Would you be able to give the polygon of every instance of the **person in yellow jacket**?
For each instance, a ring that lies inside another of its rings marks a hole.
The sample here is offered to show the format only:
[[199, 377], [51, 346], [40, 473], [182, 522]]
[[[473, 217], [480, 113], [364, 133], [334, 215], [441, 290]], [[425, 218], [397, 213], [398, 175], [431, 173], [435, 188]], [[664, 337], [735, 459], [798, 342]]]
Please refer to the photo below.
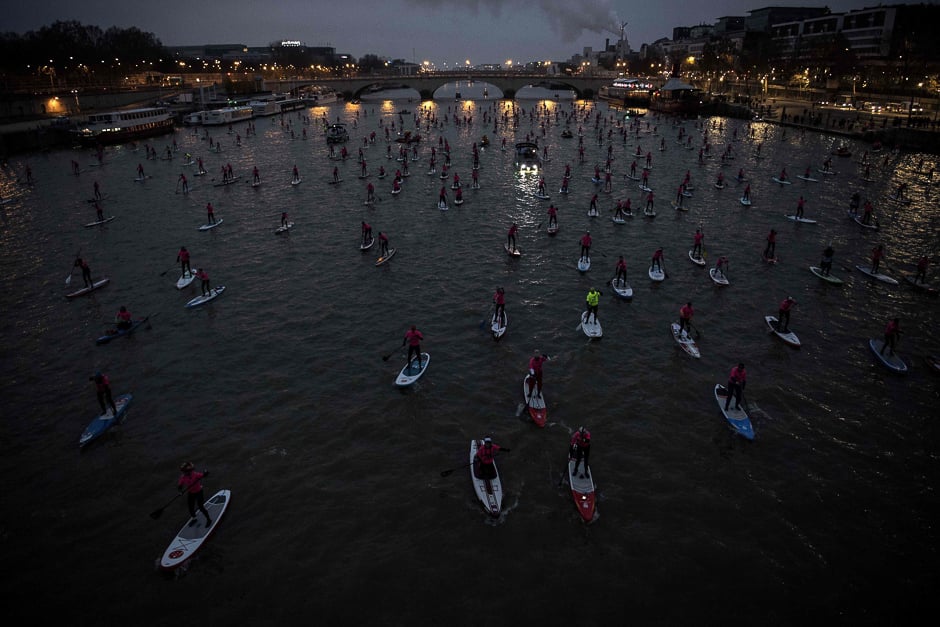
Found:
[[585, 317], [585, 322], [588, 322], [593, 314], [594, 323], [597, 323], [597, 314], [599, 299], [602, 294], [602, 292], [593, 287], [592, 287], [586, 296], [587, 310]]

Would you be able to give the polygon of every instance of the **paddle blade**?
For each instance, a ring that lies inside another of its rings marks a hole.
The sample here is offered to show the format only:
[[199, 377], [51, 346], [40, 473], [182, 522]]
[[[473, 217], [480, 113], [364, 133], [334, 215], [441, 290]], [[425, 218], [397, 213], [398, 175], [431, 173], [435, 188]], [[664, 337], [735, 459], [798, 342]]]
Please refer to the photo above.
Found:
[[392, 354], [391, 353], [389, 354], [383, 355], [382, 358], [383, 361], [388, 361]]
[[450, 470], [441, 471], [441, 476], [444, 477], [448, 476], [453, 473], [455, 469], [448, 469]]
[[66, 279], [65, 281], [65, 285], [68, 286], [70, 285], [72, 276], [71, 277], [71, 273]]
[[161, 508], [159, 509], [154, 511], [150, 513], [150, 517], [155, 520], [161, 517], [163, 512], [165, 508]]
[[519, 403], [517, 407], [515, 415], [517, 417], [521, 416], [525, 408], [525, 404], [523, 403]]

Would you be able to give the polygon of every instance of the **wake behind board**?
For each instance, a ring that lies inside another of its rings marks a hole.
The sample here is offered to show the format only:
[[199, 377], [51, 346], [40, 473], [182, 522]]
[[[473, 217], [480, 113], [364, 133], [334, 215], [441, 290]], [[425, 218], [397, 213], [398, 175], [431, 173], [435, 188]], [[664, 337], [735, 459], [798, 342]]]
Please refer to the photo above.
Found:
[[521, 251], [517, 248], [510, 248], [509, 244], [505, 242], [504, 248], [508, 255], [511, 257], [517, 258], [521, 256]]
[[540, 395], [537, 390], [536, 378], [531, 375], [527, 374], [524, 379], [523, 384], [523, 394], [526, 404], [528, 414], [532, 421], [539, 427], [544, 427], [547, 419], [547, 409], [543, 394]]
[[429, 353], [421, 353], [420, 362], [418, 357], [412, 357], [411, 361], [404, 366], [395, 380], [395, 385], [399, 387], [406, 387], [415, 383], [426, 371], [430, 361]]
[[899, 285], [899, 282], [895, 279], [887, 275], [872, 271], [871, 267], [856, 265], [855, 267], [864, 274], [879, 281], [881, 281], [891, 285]]
[[183, 273], [176, 283], [177, 289], [183, 289], [192, 283], [195, 279], [195, 273], [191, 271], [188, 271]]
[[725, 403], [728, 396], [728, 392], [726, 388], [720, 384], [716, 384], [714, 390], [714, 395], [719, 407], [727, 421], [737, 433], [749, 440], [753, 440], [755, 436], [752, 424], [747, 413], [742, 409], [735, 409], [733, 405], [734, 399], [727, 409], [725, 409]]
[[385, 256], [381, 256], [376, 260], [375, 265], [377, 267], [382, 265], [388, 262], [395, 254], [397, 250], [396, 248], [391, 248]]
[[691, 261], [698, 266], [702, 267], [706, 267], [706, 262], [704, 258], [699, 254], [695, 254], [691, 249], [688, 254]]
[[204, 224], [198, 227], [198, 231], [207, 231], [216, 227], [220, 225], [225, 219], [220, 219], [216, 221], [217, 222]]
[[581, 327], [586, 336], [593, 339], [597, 339], [602, 337], [602, 329], [601, 325], [595, 316], [591, 316], [595, 319], [591, 322], [588, 322], [589, 313], [586, 311], [582, 313], [581, 322]]
[[205, 304], [213, 300], [221, 294], [225, 290], [225, 286], [219, 286], [210, 289], [209, 295], [201, 295], [192, 299], [186, 303], [185, 308], [194, 308]]
[[126, 417], [126, 413], [132, 398], [132, 394], [123, 394], [114, 399], [117, 410], [116, 414], [109, 409], [107, 413], [98, 416], [93, 419], [86, 428], [80, 437], [79, 444], [80, 448], [85, 446], [100, 436], [111, 427], [118, 422], [123, 422]]
[[93, 283], [93, 286], [87, 286], [66, 295], [67, 298], [74, 298], [88, 294], [108, 284], [110, 280], [107, 276]]
[[585, 272], [589, 270], [591, 266], [591, 262], [590, 257], [581, 257], [578, 261], [577, 265], [579, 272]]
[[654, 266], [650, 266], [648, 273], [651, 280], [658, 282], [662, 282], [665, 278], [665, 274], [663, 270]]
[[881, 361], [884, 366], [897, 373], [906, 373], [909, 368], [902, 358], [888, 349], [888, 354], [883, 354], [881, 352], [885, 342], [881, 339], [870, 339], [868, 345], [877, 358]]
[[701, 355], [696, 343], [688, 333], [689, 332], [681, 333], [680, 334], [679, 325], [673, 322], [670, 326], [670, 329], [674, 339], [687, 354], [694, 358], [700, 358]]
[[111, 216], [101, 220], [100, 220], [89, 223], [82, 225], [86, 228], [102, 225], [114, 220], [117, 216]]
[[498, 341], [505, 333], [508, 325], [508, 318], [505, 312], [503, 310], [498, 318], [494, 318], [491, 322], [491, 329], [494, 340]]
[[210, 517], [212, 522], [207, 525], [203, 513], [197, 512], [197, 517], [186, 522], [180, 531], [170, 543], [163, 555], [160, 562], [161, 570], [172, 570], [178, 567], [187, 560], [193, 557], [215, 530], [228, 507], [231, 499], [231, 491], [224, 489], [214, 494], [210, 499], [206, 500], [204, 506]]
[[830, 283], [834, 285], [841, 285], [844, 283], [843, 280], [831, 275], [824, 274], [822, 269], [819, 267], [813, 266], [808, 267], [812, 273], [821, 279]]
[[498, 517], [501, 512], [501, 506], [503, 495], [500, 479], [495, 460], [492, 464], [493, 478], [485, 478], [481, 476], [480, 469], [481, 465], [476, 455], [478, 448], [482, 445], [482, 441], [472, 440], [470, 447], [470, 474], [475, 493], [485, 509], [491, 516]]
[[633, 288], [622, 279], [618, 279], [614, 278], [609, 282], [617, 295], [622, 298], [628, 300], [633, 298]]
[[596, 513], [595, 486], [593, 480], [593, 476], [590, 471], [585, 472], [583, 460], [579, 467], [579, 473], [575, 476], [574, 471], [576, 460], [575, 456], [568, 459], [568, 474], [570, 490], [576, 507], [580, 515], [585, 522], [592, 522]]
[[765, 316], [765, 321], [771, 331], [784, 342], [789, 345], [798, 348], [801, 346], [800, 341], [795, 333], [791, 331], [787, 332], [782, 332], [778, 330], [778, 319], [774, 316], [767, 315], [769, 316]]

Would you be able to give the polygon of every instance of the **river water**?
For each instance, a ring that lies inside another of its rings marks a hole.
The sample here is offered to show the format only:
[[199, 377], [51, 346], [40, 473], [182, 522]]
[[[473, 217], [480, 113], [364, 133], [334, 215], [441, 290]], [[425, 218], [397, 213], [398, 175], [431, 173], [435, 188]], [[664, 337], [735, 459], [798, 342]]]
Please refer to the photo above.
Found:
[[[683, 123], [695, 150], [679, 145], [674, 121], [649, 115], [623, 137], [620, 114], [587, 102], [518, 101], [513, 125], [510, 102], [388, 102], [335, 105], [254, 122], [257, 135], [246, 136], [246, 124], [209, 130], [224, 152], [210, 153], [201, 128], [151, 140], [160, 157], [174, 138], [180, 149], [170, 161], [148, 159], [130, 146], [107, 147], [101, 168], [89, 151], [65, 150], [17, 158], [3, 172], [3, 274], [4, 547], [10, 589], [25, 593], [6, 607], [16, 624], [36, 624], [56, 615], [75, 625], [209, 623], [374, 625], [795, 623], [819, 617], [850, 625], [901, 622], [937, 607], [937, 378], [922, 358], [939, 350], [936, 301], [908, 288], [869, 281], [854, 269], [878, 242], [886, 244], [888, 273], [900, 279], [923, 253], [936, 254], [940, 216], [927, 176], [934, 157], [902, 151], [871, 154], [871, 182], [861, 181], [859, 159], [870, 146], [848, 142], [853, 158], [833, 158], [837, 175], [806, 183], [794, 176], [819, 166], [841, 139], [721, 118]], [[178, 464], [186, 459], [212, 471], [205, 490], [232, 489], [232, 507], [198, 557], [171, 578], [157, 573], [156, 560], [188, 516], [178, 499], [156, 521], [147, 515], [174, 497]], [[599, 490], [598, 519], [585, 526], [560, 480], [571, 431], [581, 424], [595, 435], [591, 466]], [[498, 458], [506, 495], [499, 519], [485, 515], [463, 470], [471, 438], [487, 435], [513, 451]], [[750, 371], [746, 395], [757, 436], [752, 443], [730, 433], [711, 391], [740, 359]], [[77, 438], [98, 410], [90, 375], [98, 369], [109, 374], [115, 394], [135, 395], [127, 420], [80, 453]], [[638, 147], [651, 154], [657, 217], [613, 224], [608, 210], [619, 197], [642, 209], [646, 196], [624, 177]], [[554, 357], [544, 368], [549, 423], [543, 430], [517, 416], [527, 361], [535, 348]], [[387, 157], [384, 129], [392, 124], [425, 136], [399, 196], [375, 172], [403, 167]], [[452, 167], [465, 183], [463, 206], [437, 209], [440, 178], [426, 175], [430, 150], [443, 137], [451, 146]], [[405, 357], [397, 350], [410, 324], [419, 326], [433, 360], [424, 378], [403, 392], [392, 385]], [[207, 307], [185, 309], [199, 287], [175, 290], [180, 245], [227, 291]], [[512, 145], [529, 135], [549, 150], [544, 171], [550, 202], [533, 197], [537, 179], [514, 172]], [[912, 370], [896, 376], [876, 361], [866, 345], [896, 315], [905, 331], [897, 348]], [[77, 250], [111, 284], [90, 296], [67, 301], [64, 281]], [[731, 285], [719, 289], [687, 256], [695, 229], [703, 228], [707, 259], [728, 256]], [[702, 359], [682, 353], [667, 330], [682, 304], [693, 301]], [[763, 320], [789, 294], [798, 301], [790, 325], [804, 344], [796, 351], [769, 334]], [[93, 344], [122, 304], [152, 323], [103, 347]], [[375, 251], [358, 250], [361, 219], [389, 235], [396, 257], [377, 269]], [[505, 287], [510, 328], [498, 344], [482, 327], [496, 286]], [[330, 161], [320, 123], [322, 118], [350, 125], [349, 160]], [[599, 312], [605, 337], [590, 342], [577, 326], [590, 287], [603, 289]], [[864, 232], [844, 214], [853, 191], [873, 200], [882, 231]], [[831, 240], [843, 288], [827, 285], [808, 272]], [[621, 302], [606, 285], [622, 253], [636, 297]], [[379, 140], [362, 148], [380, 201], [368, 208], [356, 154], [373, 130]], [[96, 215], [88, 202], [96, 180], [106, 195], [103, 211], [118, 218], [105, 227], [83, 228]], [[646, 278], [648, 259], [662, 245], [669, 279], [656, 285]], [[687, 169], [696, 188], [683, 213], [669, 206]], [[480, 190], [470, 190], [472, 145], [486, 134], [493, 142], [480, 152]], [[592, 184], [593, 166], [603, 167], [611, 145], [614, 193]], [[578, 273], [579, 238], [588, 228], [594, 241], [591, 271]], [[502, 248], [510, 223], [520, 224], [521, 259], [509, 259]], [[762, 263], [763, 241], [771, 227], [778, 231], [777, 266]], [[742, 207], [734, 178], [741, 167], [751, 182], [753, 206]], [[203, 158], [209, 174], [201, 178], [180, 163], [184, 151]], [[554, 239], [545, 234], [549, 202], [558, 206], [561, 231]], [[787, 221], [802, 194], [813, 225]], [[909, 207], [886, 199], [901, 181], [908, 181]], [[208, 201], [224, 224], [200, 233]], [[289, 235], [274, 235], [282, 210], [296, 223]], [[705, 126], [714, 158], [697, 159]], [[572, 170], [569, 195], [557, 194], [566, 163]], [[215, 188], [227, 163], [241, 179]], [[770, 180], [785, 166], [794, 184], [780, 187]], [[561, 138], [565, 116], [574, 112], [573, 138]], [[600, 217], [587, 218], [590, 197], [598, 192]], [[177, 193], [180, 172], [190, 177], [191, 193]], [[718, 156], [730, 144], [736, 158], [723, 167]], [[578, 126], [583, 127], [585, 162], [578, 160]], [[712, 185], [720, 169], [729, 184], [721, 191]], [[247, 185], [256, 164], [264, 184]], [[138, 162], [152, 178], [135, 183]], [[27, 162], [37, 182], [21, 184]], [[304, 181], [289, 185], [295, 163]], [[334, 165], [344, 182], [329, 185]]]

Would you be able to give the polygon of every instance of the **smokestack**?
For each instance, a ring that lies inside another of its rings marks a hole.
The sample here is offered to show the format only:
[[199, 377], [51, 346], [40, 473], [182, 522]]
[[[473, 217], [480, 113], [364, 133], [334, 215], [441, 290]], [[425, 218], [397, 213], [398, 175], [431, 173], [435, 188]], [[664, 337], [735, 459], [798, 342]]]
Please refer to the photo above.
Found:
[[609, 38], [605, 38], [605, 51], [608, 51], [610, 46], [609, 42]]

